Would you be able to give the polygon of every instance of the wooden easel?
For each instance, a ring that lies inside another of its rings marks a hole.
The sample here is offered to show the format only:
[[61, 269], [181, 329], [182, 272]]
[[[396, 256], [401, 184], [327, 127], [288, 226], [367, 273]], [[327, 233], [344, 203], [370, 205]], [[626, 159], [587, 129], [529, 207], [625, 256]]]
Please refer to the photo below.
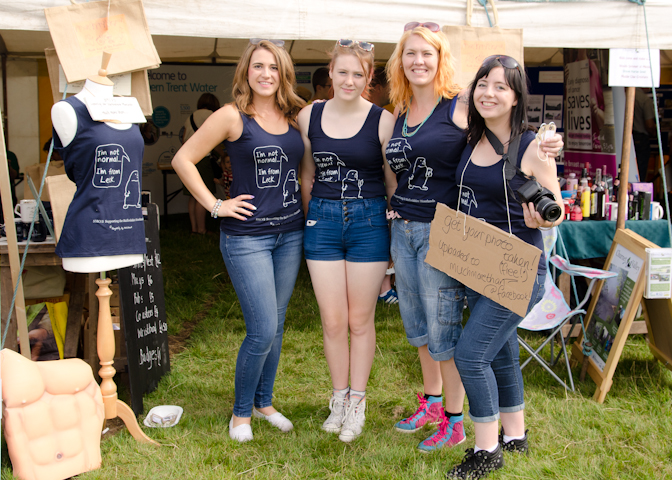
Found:
[[[619, 245], [623, 247], [633, 255], [643, 262], [631, 293], [616, 335], [603, 368], [599, 368], [595, 359], [597, 354], [585, 359], [588, 364], [587, 372], [598, 387], [592, 399], [599, 403], [603, 403], [607, 394], [611, 388], [614, 374], [639, 306], [643, 298], [642, 296], [646, 284], [645, 277], [646, 248], [658, 248], [655, 244], [635, 233], [626, 229], [617, 230], [612, 247], [606, 260], [604, 269], [609, 270]], [[586, 330], [592, 327], [593, 317], [605, 281], [600, 281], [597, 286], [586, 314]], [[583, 332], [581, 332], [572, 347], [572, 363], [576, 365], [584, 361], [583, 348]], [[670, 312], [672, 312], [672, 299], [658, 300], [669, 305]], [[667, 324], [672, 326], [672, 316], [667, 316]]]

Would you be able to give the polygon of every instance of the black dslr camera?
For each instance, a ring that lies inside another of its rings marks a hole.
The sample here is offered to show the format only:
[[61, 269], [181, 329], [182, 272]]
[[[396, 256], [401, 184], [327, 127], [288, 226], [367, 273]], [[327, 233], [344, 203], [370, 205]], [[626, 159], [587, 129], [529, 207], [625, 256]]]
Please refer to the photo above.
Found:
[[537, 212], [539, 212], [542, 218], [547, 221], [553, 222], [560, 218], [563, 212], [559, 205], [556, 203], [555, 195], [549, 190], [541, 185], [534, 179], [528, 179], [517, 191], [521, 203], [533, 203]]

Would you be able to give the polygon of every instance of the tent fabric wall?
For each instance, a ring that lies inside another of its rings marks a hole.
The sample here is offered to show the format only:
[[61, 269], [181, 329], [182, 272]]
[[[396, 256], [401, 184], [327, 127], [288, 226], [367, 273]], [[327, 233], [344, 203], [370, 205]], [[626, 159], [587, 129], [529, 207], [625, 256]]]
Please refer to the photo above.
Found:
[[[211, 0], [143, 0], [150, 30], [158, 46], [162, 44], [161, 36], [167, 36], [161, 58], [207, 56], [212, 53], [214, 42], [203, 39], [246, 39], [252, 37], [278, 38], [298, 41], [297, 50], [301, 50], [301, 41], [332, 40], [340, 38], [362, 38], [374, 42], [395, 43], [401, 34], [401, 26], [413, 19], [432, 21], [445, 25], [463, 25], [466, 21], [466, 0], [343, 0], [336, 2], [325, 0], [256, 0], [219, 2]], [[501, 28], [524, 28], [524, 46], [529, 47], [604, 48], [645, 48], [644, 7], [626, 0], [592, 0], [534, 3], [501, 0], [496, 2]], [[43, 8], [70, 4], [69, 0], [5, 0], [0, 6], [0, 32], [9, 53], [40, 52], [51, 45]], [[672, 11], [672, 0], [647, 0], [645, 5], [652, 48], [672, 49], [672, 30], [669, 23]], [[473, 26], [488, 26], [487, 17], [475, 0], [473, 21]], [[222, 52], [218, 50], [219, 55], [229, 56], [229, 52]]]

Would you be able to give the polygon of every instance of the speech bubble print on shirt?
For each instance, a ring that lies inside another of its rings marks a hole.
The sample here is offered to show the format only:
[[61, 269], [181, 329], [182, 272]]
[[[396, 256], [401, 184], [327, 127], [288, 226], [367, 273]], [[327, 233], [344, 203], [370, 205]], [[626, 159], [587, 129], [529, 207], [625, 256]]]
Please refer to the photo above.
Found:
[[478, 207], [478, 203], [475, 197], [475, 193], [470, 187], [462, 186], [460, 192], [460, 202], [461, 206], [460, 210], [467, 214], [467, 215], [471, 215], [471, 210], [472, 206]]
[[396, 174], [408, 170], [411, 165], [407, 157], [406, 152], [408, 150], [413, 150], [406, 139], [402, 138], [392, 138], [389, 142], [386, 148], [386, 156], [392, 170]]
[[253, 154], [255, 162], [256, 174], [256, 182], [258, 188], [272, 188], [280, 186], [282, 167], [282, 162], [288, 162], [288, 158], [280, 146], [262, 146], [254, 149]]
[[318, 175], [316, 180], [320, 182], [327, 182], [331, 183], [340, 182], [342, 178], [341, 175], [341, 169], [345, 167], [345, 163], [334, 153], [330, 152], [313, 152], [313, 158], [318, 170]]
[[92, 183], [95, 188], [118, 188], [121, 184], [123, 173], [123, 165], [124, 161], [131, 162], [122, 145], [116, 144], [107, 144], [96, 147], [95, 155], [94, 172]]

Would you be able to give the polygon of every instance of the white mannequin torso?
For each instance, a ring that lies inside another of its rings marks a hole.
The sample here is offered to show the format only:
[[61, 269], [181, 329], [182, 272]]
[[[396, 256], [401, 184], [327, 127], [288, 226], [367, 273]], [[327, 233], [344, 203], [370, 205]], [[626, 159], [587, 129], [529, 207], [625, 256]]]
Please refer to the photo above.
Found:
[[[143, 254], [126, 255], [105, 256], [93, 257], [72, 257], [62, 258], [63, 268], [68, 271], [82, 273], [103, 272], [133, 265], [143, 262]], [[78, 125], [77, 116], [72, 106], [65, 102], [57, 102], [52, 108], [51, 114], [53, 127], [64, 147], [70, 144], [75, 138]], [[87, 79], [83, 89], [74, 96], [83, 101], [87, 98], [109, 98], [113, 96], [113, 87], [96, 83]], [[132, 127], [132, 124], [123, 124], [107, 123], [110, 127], [120, 130], [126, 130]]]

